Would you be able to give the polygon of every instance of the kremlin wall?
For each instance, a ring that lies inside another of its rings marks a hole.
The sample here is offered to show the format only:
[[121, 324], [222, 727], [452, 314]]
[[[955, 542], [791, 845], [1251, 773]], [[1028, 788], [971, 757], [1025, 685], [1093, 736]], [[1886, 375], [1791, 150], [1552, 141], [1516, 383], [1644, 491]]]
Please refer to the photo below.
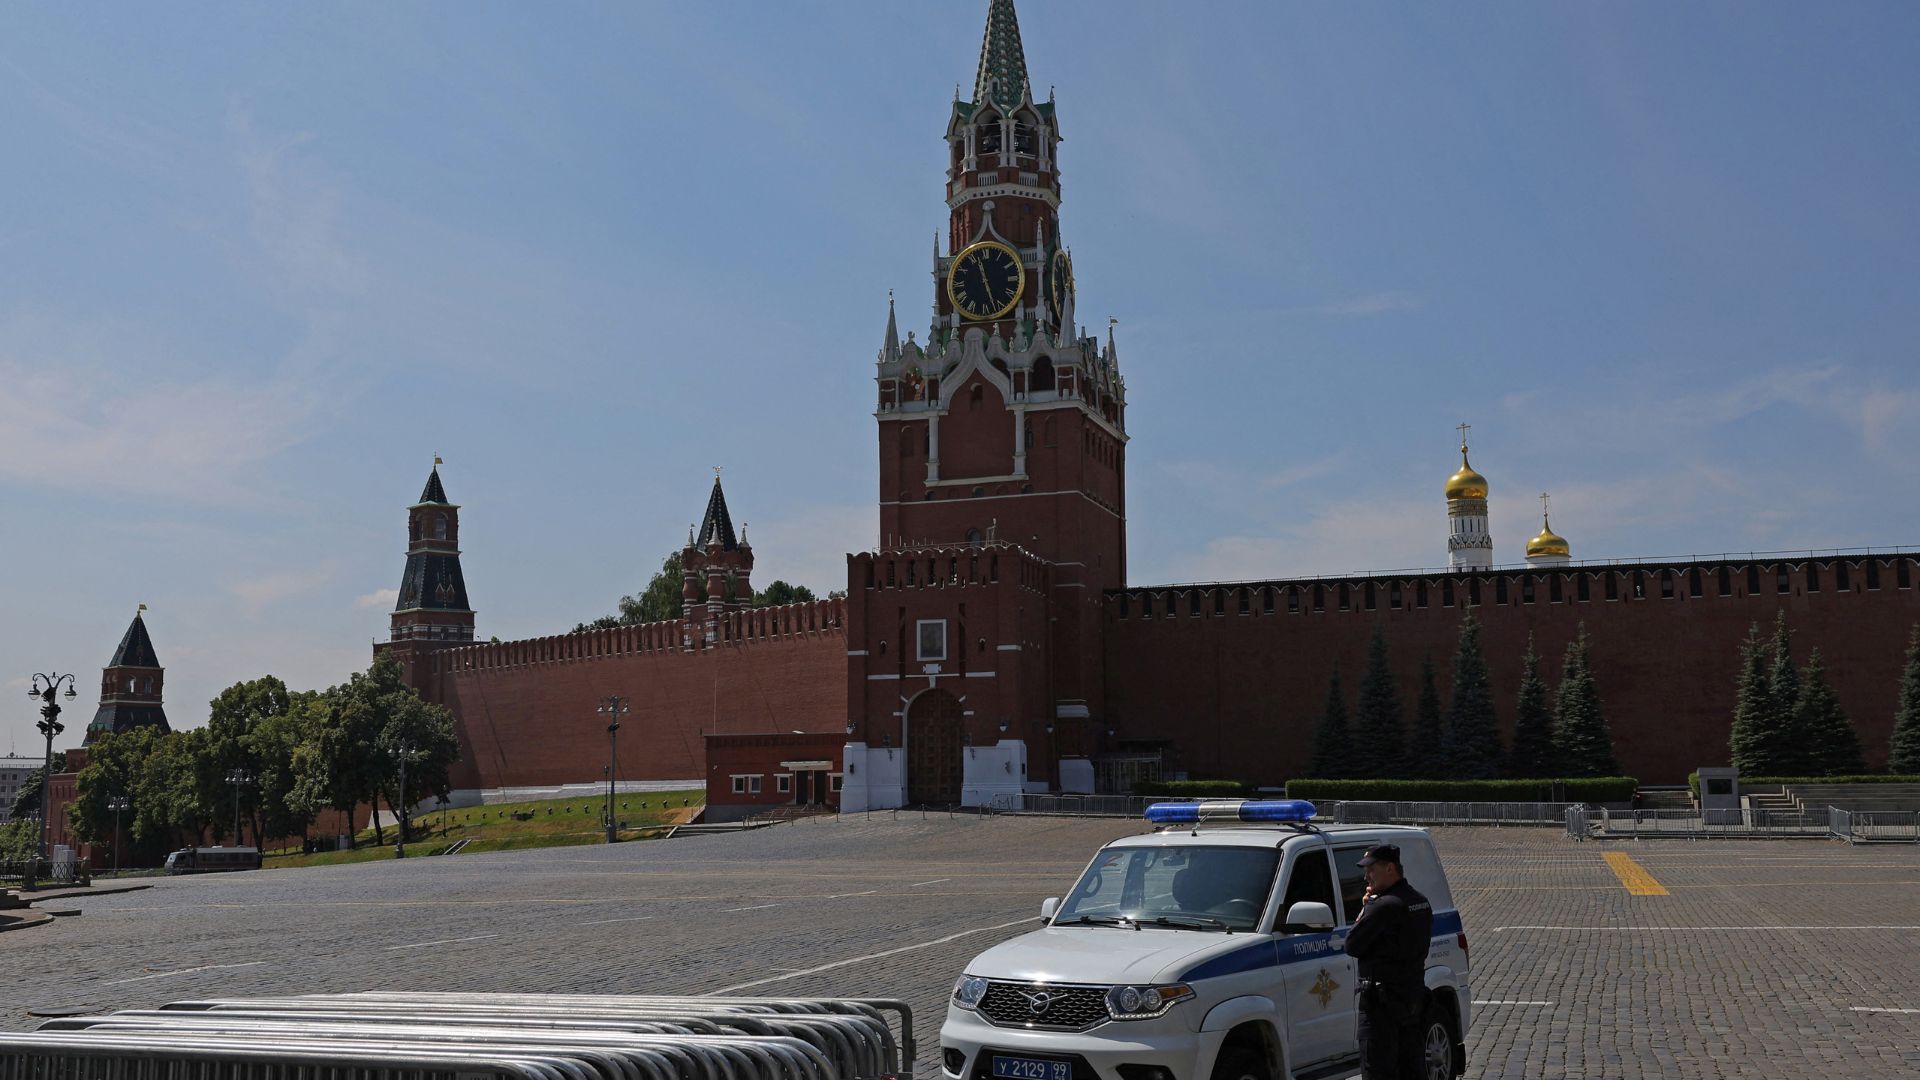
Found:
[[1073, 255], [1064, 241], [1058, 105], [1035, 99], [1012, 2], [992, 0], [972, 94], [942, 118], [948, 227], [933, 253], [926, 339], [900, 333], [892, 299], [872, 370], [879, 537], [850, 537], [845, 599], [762, 611], [750, 608], [753, 549], [735, 530], [717, 477], [701, 525], [682, 551], [684, 617], [675, 621], [480, 645], [459, 561], [458, 514], [435, 471], [409, 515], [409, 553], [387, 643], [419, 691], [455, 712], [463, 745], [457, 801], [509, 790], [603, 782], [609, 747], [599, 705], [609, 693], [630, 697], [616, 780], [705, 782], [714, 819], [790, 802], [856, 811], [916, 804], [983, 805], [1027, 791], [1127, 791], [1135, 778], [1192, 776], [1280, 784], [1301, 771], [1336, 668], [1356, 687], [1374, 628], [1384, 632], [1410, 717], [1421, 659], [1432, 657], [1444, 698], [1461, 615], [1470, 605], [1480, 619], [1502, 726], [1509, 735], [1520, 664], [1531, 634], [1552, 682], [1561, 652], [1583, 623], [1620, 767], [1647, 783], [1676, 783], [1697, 766], [1725, 763], [1740, 644], [1750, 626], [1787, 612], [1800, 661], [1816, 646], [1876, 768], [1884, 763], [1905, 643], [1920, 614], [1909, 554], [1860, 552], [1575, 564], [1572, 544], [1542, 520], [1521, 564], [1497, 565], [1488, 478], [1468, 464], [1467, 425], [1460, 425], [1460, 465], [1436, 491], [1448, 525], [1445, 570], [1325, 578], [1151, 586], [1130, 582], [1126, 565], [1127, 386], [1111, 321], [1104, 342], [1077, 322]]

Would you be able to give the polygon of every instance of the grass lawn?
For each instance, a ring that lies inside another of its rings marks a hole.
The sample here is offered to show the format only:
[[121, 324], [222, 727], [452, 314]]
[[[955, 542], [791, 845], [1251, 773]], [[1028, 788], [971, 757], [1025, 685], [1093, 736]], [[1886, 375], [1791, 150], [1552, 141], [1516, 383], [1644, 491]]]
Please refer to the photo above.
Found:
[[[486, 805], [452, 810], [423, 812], [413, 819], [415, 838], [406, 845], [408, 858], [438, 855], [462, 841], [469, 841], [456, 855], [487, 851], [605, 843], [604, 796], [597, 796]], [[629, 793], [615, 797], [620, 840], [650, 839], [663, 835], [667, 827], [687, 822], [703, 808], [705, 791], [699, 789], [684, 791]], [[360, 832], [358, 849], [305, 854], [266, 854], [265, 868], [324, 865], [393, 858], [394, 826], [385, 827], [385, 844], [375, 844], [373, 829]]]

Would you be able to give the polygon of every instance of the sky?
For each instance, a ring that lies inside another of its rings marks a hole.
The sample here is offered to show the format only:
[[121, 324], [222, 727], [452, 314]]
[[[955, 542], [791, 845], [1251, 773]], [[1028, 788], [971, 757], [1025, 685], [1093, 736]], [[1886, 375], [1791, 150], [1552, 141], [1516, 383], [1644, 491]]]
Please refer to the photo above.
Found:
[[[942, 138], [956, 82], [971, 90], [986, 0], [598, 4], [7, 5], [0, 13], [0, 688], [0, 748], [39, 754], [28, 676], [74, 670], [83, 688], [59, 745], [78, 745], [102, 666], [143, 602], [176, 727], [197, 726], [220, 688], [265, 674], [320, 688], [366, 666], [400, 582], [406, 515], [436, 455], [463, 522], [464, 566], [482, 637], [560, 633], [640, 588], [703, 510], [715, 465], [756, 549], [756, 580], [843, 586], [845, 554], [878, 542], [873, 367], [892, 288], [905, 330], [930, 319], [932, 238], [944, 227]], [[1057, 88], [1067, 239], [1085, 323], [1113, 318], [1128, 393], [1130, 582], [1245, 580], [1445, 564], [1444, 480], [1457, 464], [1455, 424], [1472, 422], [1473, 464], [1489, 478], [1496, 561], [1519, 562], [1544, 490], [1577, 559], [1920, 544], [1920, 199], [1920, 8], [1904, 3], [1349, 4], [1023, 0], [1019, 11], [1032, 85]]]

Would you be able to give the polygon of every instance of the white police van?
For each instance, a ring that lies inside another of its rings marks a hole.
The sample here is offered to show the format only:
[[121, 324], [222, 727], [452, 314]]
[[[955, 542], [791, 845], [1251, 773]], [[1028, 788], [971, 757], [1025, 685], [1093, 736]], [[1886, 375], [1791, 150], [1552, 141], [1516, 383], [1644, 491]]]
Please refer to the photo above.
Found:
[[1423, 829], [1386, 826], [1314, 826], [1311, 802], [1281, 800], [1154, 804], [1146, 814], [1161, 830], [1118, 840], [1101, 849], [1066, 898], [1043, 902], [1045, 927], [989, 949], [970, 962], [954, 987], [941, 1037], [945, 1075], [966, 1080], [1300, 1080], [1353, 1076], [1359, 1071], [1355, 965], [1343, 946], [1366, 888], [1358, 860], [1370, 844], [1398, 844], [1406, 879], [1432, 902], [1433, 918], [1422, 1035], [1428, 1080], [1449, 1080], [1463, 1072], [1470, 1000], [1467, 938], [1429, 834]]

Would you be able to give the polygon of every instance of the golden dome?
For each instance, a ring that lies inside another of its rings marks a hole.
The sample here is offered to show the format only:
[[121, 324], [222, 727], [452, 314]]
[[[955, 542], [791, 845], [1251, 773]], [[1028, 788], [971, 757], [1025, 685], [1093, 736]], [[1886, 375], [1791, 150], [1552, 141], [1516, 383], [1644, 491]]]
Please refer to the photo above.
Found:
[[1552, 531], [1547, 520], [1543, 515], [1543, 526], [1540, 532], [1528, 541], [1526, 548], [1526, 555], [1529, 559], [1537, 557], [1570, 557], [1570, 547], [1567, 540]]
[[1486, 478], [1473, 469], [1468, 462], [1466, 453], [1463, 447], [1462, 454], [1462, 466], [1448, 480], [1446, 486], [1446, 496], [1449, 500], [1462, 498], [1485, 499], [1488, 495], [1488, 483]]

